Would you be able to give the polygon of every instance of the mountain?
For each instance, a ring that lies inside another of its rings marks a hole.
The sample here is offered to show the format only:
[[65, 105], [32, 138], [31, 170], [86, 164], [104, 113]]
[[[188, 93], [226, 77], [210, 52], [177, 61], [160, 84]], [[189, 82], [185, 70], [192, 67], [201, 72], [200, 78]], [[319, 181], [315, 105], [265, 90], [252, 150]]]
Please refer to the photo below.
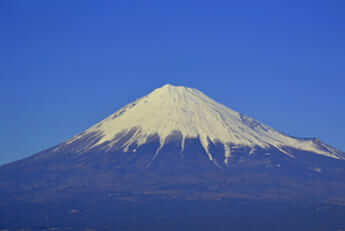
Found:
[[[200, 143], [209, 160], [216, 165], [229, 165], [232, 149], [247, 147], [252, 155], [257, 148], [267, 149], [274, 148], [292, 158], [296, 158], [289, 148], [308, 152], [336, 159], [345, 159], [345, 154], [315, 139], [300, 139], [287, 136], [249, 117], [232, 110], [216, 102], [197, 90], [189, 88], [166, 85], [146, 96], [126, 106], [102, 121], [96, 124], [82, 133], [55, 148], [52, 152], [67, 152], [86, 153], [92, 151], [112, 152], [118, 150], [125, 152], [133, 152], [154, 137], [159, 138], [159, 146], [152, 157], [152, 161], [156, 159], [163, 147], [173, 139], [178, 140], [180, 147], [179, 152], [183, 153], [186, 139], [197, 139]], [[210, 143], [223, 145], [224, 151], [223, 158], [217, 161], [209, 149]]]
[[[269, 208], [270, 217], [275, 216], [270, 207], [273, 203], [285, 201], [291, 203], [325, 203], [335, 205], [345, 205], [345, 154], [315, 138], [298, 138], [286, 135], [256, 120], [218, 103], [195, 89], [166, 85], [129, 104], [83, 132], [56, 146], [27, 158], [0, 167], [0, 224], [7, 224], [14, 227], [19, 221], [26, 225], [49, 224], [57, 222], [57, 217], [63, 217], [62, 224], [101, 219], [105, 223], [112, 221], [114, 212], [126, 223], [131, 216], [126, 213], [132, 211], [136, 220], [139, 212], [146, 223], [146, 213], [152, 211], [152, 217], [160, 217], [162, 210], [162, 200], [176, 210], [174, 215], [179, 216], [187, 211], [197, 214], [212, 207], [207, 216], [215, 214], [219, 217], [228, 216], [229, 208], [246, 208], [244, 215], [253, 210], [251, 206], [259, 201], [264, 203], [255, 209]], [[76, 207], [92, 212], [82, 214], [82, 218], [72, 218], [81, 212]], [[243, 217], [243, 211], [234, 209], [229, 213]], [[139, 208], [127, 203], [142, 203], [150, 203]], [[250, 200], [251, 204], [236, 205], [243, 200]], [[187, 208], [188, 201], [200, 201], [194, 204]], [[40, 218], [48, 213], [50, 218], [44, 221]], [[260, 212], [250, 215], [254, 221]], [[181, 205], [184, 209], [178, 210], [175, 203]], [[296, 215], [304, 209], [298, 207]], [[335, 217], [327, 219], [328, 224]], [[286, 208], [285, 203], [278, 208]], [[200, 204], [207, 203], [201, 209]], [[21, 217], [18, 211], [23, 211]]]
[[[168, 84], [129, 104], [100, 122], [63, 143], [28, 158], [0, 167], [0, 190], [16, 197], [48, 199], [74, 192], [101, 192], [105, 191], [126, 193], [147, 194], [190, 196], [190, 192], [186, 195], [185, 190], [198, 192], [205, 191], [199, 197], [228, 197], [239, 196], [252, 197], [250, 187], [255, 186], [259, 195], [265, 197], [269, 194], [274, 197], [289, 197], [289, 193], [299, 194], [299, 190], [289, 188], [298, 187], [308, 182], [313, 185], [318, 182], [319, 186], [324, 178], [330, 177], [337, 179], [344, 176], [345, 154], [315, 138], [297, 138], [286, 135], [258, 121], [216, 102], [196, 89], [174, 86]], [[275, 194], [276, 190], [281, 191], [280, 183], [283, 179], [289, 183], [283, 188], [285, 193]], [[315, 190], [310, 187], [311, 191], [309, 196], [322, 194], [322, 189]], [[260, 191], [263, 185], [270, 185], [269, 190]], [[239, 184], [242, 178], [249, 182], [244, 185]], [[345, 200], [342, 193], [335, 198]], [[229, 190], [232, 184], [239, 185]], [[345, 185], [340, 184], [341, 190]]]

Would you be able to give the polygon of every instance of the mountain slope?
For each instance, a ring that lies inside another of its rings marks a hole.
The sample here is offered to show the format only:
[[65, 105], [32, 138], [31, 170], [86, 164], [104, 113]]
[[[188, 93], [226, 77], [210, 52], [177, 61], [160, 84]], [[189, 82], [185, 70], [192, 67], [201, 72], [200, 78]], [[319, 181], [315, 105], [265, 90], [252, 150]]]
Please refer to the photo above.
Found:
[[157, 149], [153, 158], [155, 158], [166, 143], [169, 136], [177, 133], [181, 133], [181, 152], [185, 148], [185, 138], [195, 138], [199, 139], [210, 161], [214, 160], [213, 155], [209, 149], [209, 144], [218, 142], [223, 144], [225, 150], [223, 161], [227, 165], [232, 152], [231, 147], [249, 147], [252, 154], [257, 147], [264, 148], [269, 148], [274, 147], [292, 158], [296, 158], [293, 154], [288, 152], [286, 148], [292, 148], [309, 152], [337, 159], [344, 159], [345, 155], [339, 151], [314, 139], [298, 139], [283, 134], [251, 118], [230, 109], [214, 101], [196, 89], [166, 85], [161, 88], [157, 89], [150, 94], [126, 106], [102, 121], [93, 126], [55, 149], [57, 151], [68, 149], [70, 145], [86, 139], [89, 140], [88, 145], [83, 145], [79, 148], [75, 150], [81, 153], [87, 152], [95, 148], [100, 148], [106, 151], [111, 151], [114, 147], [127, 152], [134, 143], [138, 147], [147, 142], [149, 138], [154, 135], [158, 135], [160, 140], [160, 145]]
[[149, 197], [158, 198], [206, 199], [239, 198], [285, 200], [321, 200], [345, 202], [345, 154], [323, 143], [317, 139], [299, 139], [285, 135], [251, 118], [230, 109], [214, 101], [195, 89], [165, 85], [146, 96], [126, 106], [80, 134], [61, 144], [22, 160], [0, 167], [0, 198], [29, 201], [52, 201], [79, 198], [83, 195], [92, 195], [97, 198], [115, 198], [121, 200], [137, 200]]

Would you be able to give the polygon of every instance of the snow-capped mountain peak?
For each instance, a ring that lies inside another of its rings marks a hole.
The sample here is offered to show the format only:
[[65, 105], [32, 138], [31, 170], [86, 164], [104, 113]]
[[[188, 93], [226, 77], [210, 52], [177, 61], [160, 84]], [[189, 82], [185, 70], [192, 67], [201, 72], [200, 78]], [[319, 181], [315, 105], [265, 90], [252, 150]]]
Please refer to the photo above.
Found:
[[216, 102], [201, 92], [195, 89], [167, 84], [162, 87], [155, 90], [152, 93], [129, 104], [100, 122], [65, 143], [64, 146], [90, 135], [95, 135], [100, 138], [93, 144], [83, 148], [78, 152], [85, 152], [100, 145], [105, 151], [111, 149], [118, 144], [122, 136], [119, 134], [127, 134], [131, 131], [134, 131], [125, 143], [121, 143], [121, 149], [126, 152], [133, 143], [140, 146], [146, 143], [151, 135], [158, 135], [160, 138], [160, 146], [157, 150], [153, 158], [154, 159], [162, 148], [167, 143], [167, 138], [175, 132], [178, 132], [182, 135], [181, 146], [184, 150], [185, 138], [195, 138], [199, 139], [210, 160], [213, 160], [213, 156], [209, 149], [210, 142], [214, 143], [219, 142], [224, 145], [224, 163], [228, 164], [231, 153], [231, 146], [245, 146], [254, 149], [257, 147], [265, 148], [274, 147], [294, 159], [294, 156], [287, 151], [287, 147], [310, 152], [338, 159], [344, 159], [344, 156], [340, 155], [338, 151], [328, 146], [319, 143], [312, 139], [298, 139], [283, 134], [253, 119]]

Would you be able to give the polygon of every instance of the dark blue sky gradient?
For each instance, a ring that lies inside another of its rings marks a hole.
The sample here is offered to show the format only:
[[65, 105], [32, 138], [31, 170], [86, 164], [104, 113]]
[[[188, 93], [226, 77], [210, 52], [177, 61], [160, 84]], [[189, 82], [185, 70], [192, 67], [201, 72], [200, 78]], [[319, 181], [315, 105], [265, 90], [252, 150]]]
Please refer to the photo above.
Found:
[[0, 2], [0, 103], [1, 107], [0, 120], [1, 137], [0, 142], [0, 164], [27, 156], [59, 143], [89, 127], [126, 104], [164, 84], [169, 83], [197, 88], [218, 101], [236, 110], [246, 114], [290, 135], [305, 137], [318, 137], [345, 152], [345, 1], [272, 1], [202, 1], [198, 0], [152, 1], [86, 1], [6, 0]]

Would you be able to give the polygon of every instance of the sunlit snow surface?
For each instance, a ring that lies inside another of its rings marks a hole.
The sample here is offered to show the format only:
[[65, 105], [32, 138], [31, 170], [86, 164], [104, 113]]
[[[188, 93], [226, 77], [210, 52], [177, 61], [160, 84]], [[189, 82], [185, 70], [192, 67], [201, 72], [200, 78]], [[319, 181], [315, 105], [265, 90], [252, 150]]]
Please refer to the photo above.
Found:
[[[288, 147], [311, 152], [322, 155], [338, 159], [344, 159], [342, 155], [336, 150], [326, 145], [316, 142], [312, 139], [298, 139], [283, 134], [253, 119], [230, 109], [225, 106], [214, 101], [196, 89], [166, 85], [161, 88], [155, 90], [150, 94], [126, 106], [110, 116], [65, 143], [67, 145], [90, 134], [97, 134], [102, 138], [95, 144], [79, 152], [84, 152], [101, 145], [106, 150], [110, 150], [112, 146], [116, 145], [121, 137], [116, 135], [128, 132], [135, 127], [137, 132], [120, 148], [127, 153], [129, 147], [133, 144], [141, 145], [145, 143], [150, 136], [158, 134], [160, 138], [160, 146], [157, 151], [155, 156], [159, 155], [159, 151], [164, 145], [168, 136], [174, 132], [178, 131], [183, 135], [181, 147], [184, 148], [184, 140], [187, 138], [198, 138], [209, 157], [210, 161], [214, 159], [208, 148], [210, 142], [221, 142], [224, 146], [225, 152], [223, 161], [227, 164], [231, 154], [230, 144], [238, 146], [248, 146], [254, 149], [257, 146], [264, 148], [275, 147], [290, 157], [295, 158], [283, 148]], [[104, 147], [105, 141], [107, 145]]]

